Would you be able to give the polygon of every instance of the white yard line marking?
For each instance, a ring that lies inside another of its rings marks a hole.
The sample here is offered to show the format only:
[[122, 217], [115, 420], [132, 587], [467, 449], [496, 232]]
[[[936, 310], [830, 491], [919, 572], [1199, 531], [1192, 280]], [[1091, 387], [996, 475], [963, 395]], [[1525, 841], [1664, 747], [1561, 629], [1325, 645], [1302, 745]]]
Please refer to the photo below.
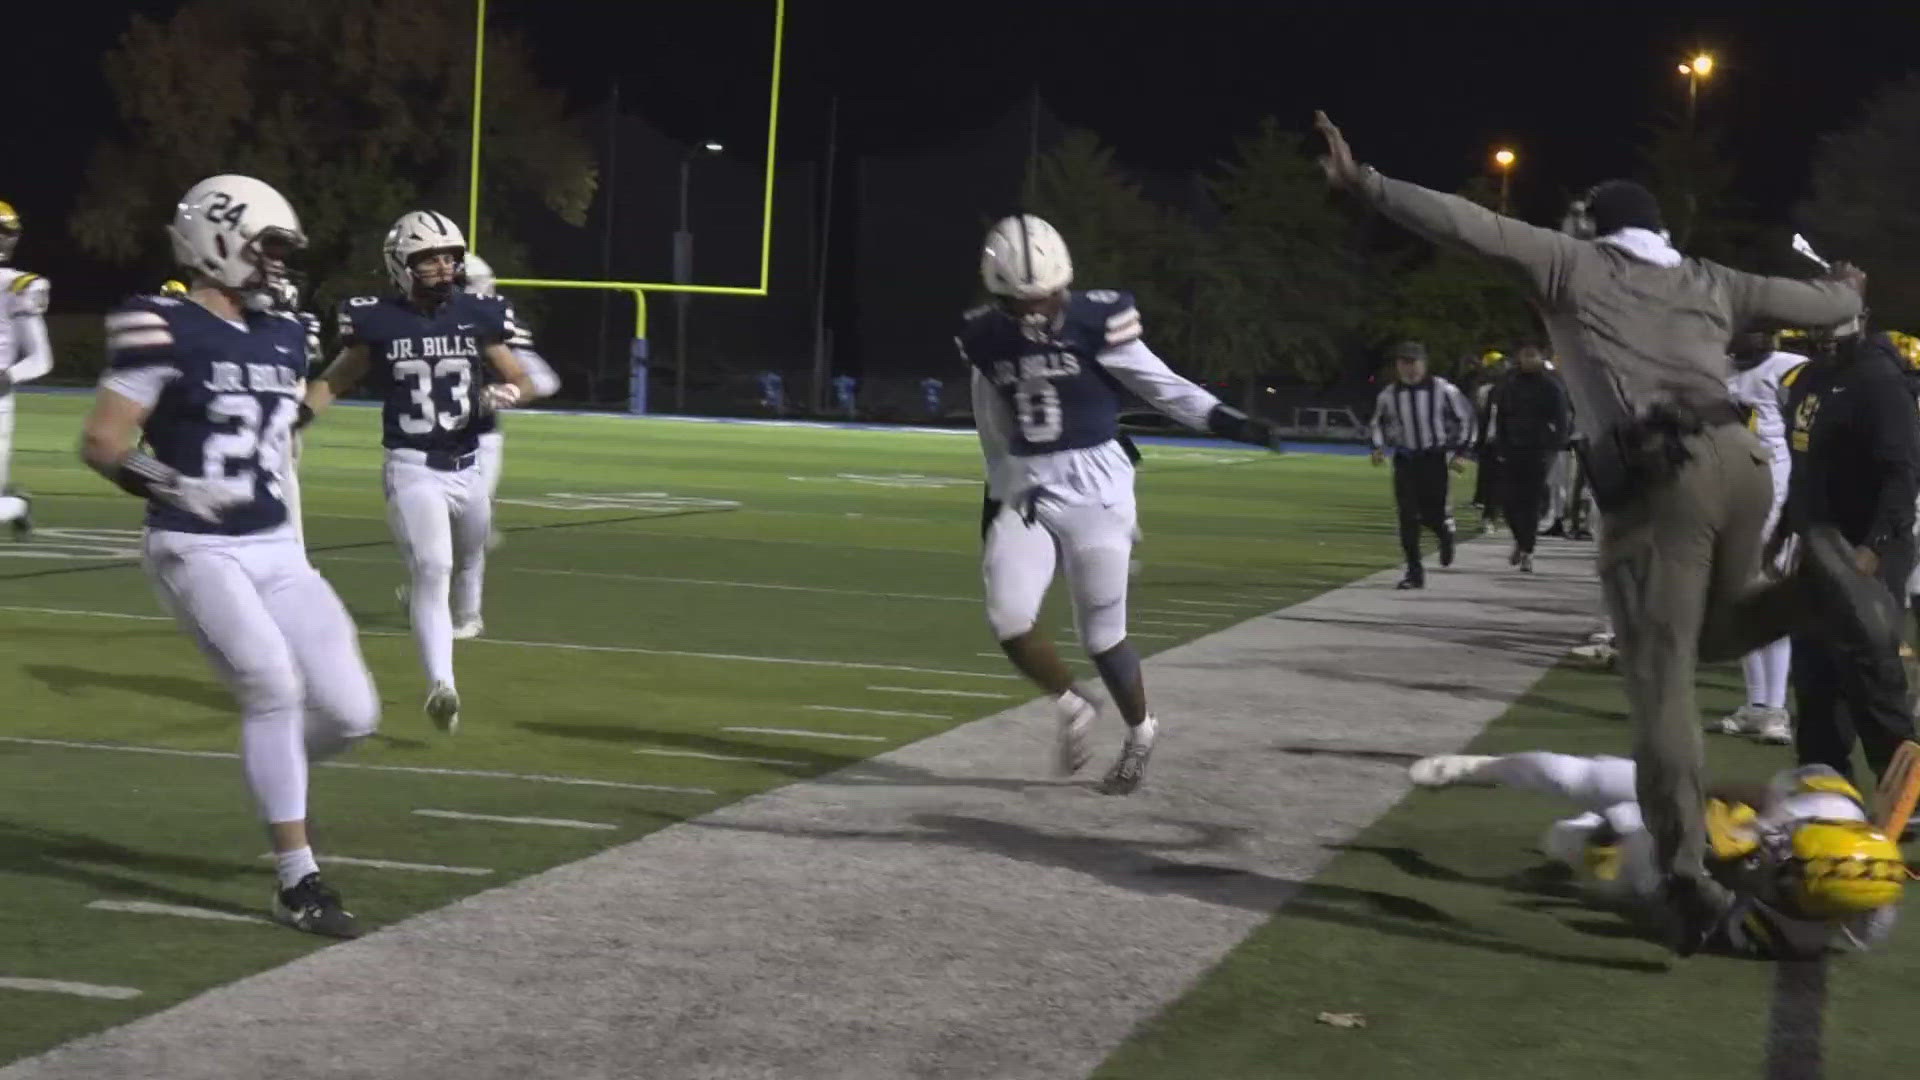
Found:
[[167, 616], [143, 615], [129, 613], [66, 609], [10, 605], [0, 605], [0, 611], [7, 611], [24, 613], [109, 618], [143, 621], [173, 622], [172, 618]]
[[1014, 695], [991, 692], [969, 691], [927, 688], [872, 685], [865, 688], [869, 691], [986, 699], [1003, 700]]
[[31, 978], [0, 977], [0, 990], [7, 989], [34, 992], [57, 993], [90, 998], [114, 1000], [127, 1000], [141, 996], [141, 991], [137, 989], [66, 981]]
[[612, 830], [618, 827], [613, 824], [570, 819], [480, 814], [438, 809], [415, 809], [412, 813], [417, 816], [455, 820], [510, 824], [532, 825], [587, 830]]
[[1184, 635], [1166, 633], [1144, 632], [1130, 632], [1128, 636], [1132, 637], [1146, 639], [1177, 639]]
[[914, 718], [948, 720], [952, 718], [944, 714], [937, 714], [922, 712], [889, 710], [810, 704], [802, 707], [807, 711], [812, 711], [905, 718]]
[[[757, 663], [822, 667], [853, 670], [889, 671], [1001, 680], [1019, 678], [1014, 675], [931, 668], [895, 664], [747, 655], [633, 647], [519, 640], [483, 637], [470, 640], [478, 643], [519, 647], [634, 655], [666, 656]], [[172, 622], [170, 617], [71, 609], [12, 607], [0, 605], [0, 611], [13, 610], [34, 613]], [[407, 638], [412, 636], [406, 632], [362, 630], [361, 637]]]
[[1175, 599], [1166, 599], [1157, 602], [1194, 607], [1236, 609], [1258, 608], [1266, 605], [1257, 603], [1198, 601]]
[[[706, 579], [531, 567], [514, 567], [513, 573], [667, 584], [675, 584], [862, 597], [895, 600], [915, 600], [979, 604], [982, 598], [929, 594], [902, 593], [714, 579]], [[320, 557], [326, 561], [397, 566], [393, 559], [374, 559], [351, 556], [332, 556], [322, 553]]]
[[1135, 608], [1130, 610], [1130, 618], [1135, 615], [1168, 616], [1175, 616], [1190, 619], [1215, 614], [1225, 617], [1232, 617], [1225, 613], [1215, 613], [1186, 610], [1171, 610], [1147, 608]]
[[101, 899], [90, 902], [84, 906], [92, 910], [137, 914], [160, 915], [215, 921], [250, 923], [270, 923], [263, 917], [197, 907], [142, 901]]
[[[489, 868], [469, 867], [419, 863], [382, 859], [345, 856], [326, 854], [323, 861], [331, 865], [347, 865], [412, 872], [451, 874], [465, 876], [486, 876], [495, 872]], [[261, 855], [262, 861], [276, 858], [271, 852]]]
[[727, 726], [720, 730], [732, 733], [760, 734], [853, 741], [882, 742], [887, 741], [884, 737], [876, 736], [781, 728], [738, 726]]
[[1191, 628], [1204, 628], [1211, 624], [1171, 620], [1146, 618], [1133, 618], [1128, 621], [1136, 624], [1145, 625]]
[[636, 748], [631, 752], [638, 754], [664, 757], [685, 758], [796, 767], [805, 767], [807, 763], [780, 759], [700, 752], [696, 751], [660, 749], [656, 748]]
[[[319, 767], [370, 771], [502, 779], [575, 786], [609, 787], [618, 789], [714, 796], [714, 791], [706, 788], [657, 785], [540, 774], [521, 774], [486, 770], [384, 765], [364, 763], [330, 761], [318, 763]], [[68, 749], [113, 751], [211, 759], [238, 759], [240, 755], [234, 752], [200, 751], [132, 745], [7, 736], [0, 736], [0, 743], [43, 746]]]

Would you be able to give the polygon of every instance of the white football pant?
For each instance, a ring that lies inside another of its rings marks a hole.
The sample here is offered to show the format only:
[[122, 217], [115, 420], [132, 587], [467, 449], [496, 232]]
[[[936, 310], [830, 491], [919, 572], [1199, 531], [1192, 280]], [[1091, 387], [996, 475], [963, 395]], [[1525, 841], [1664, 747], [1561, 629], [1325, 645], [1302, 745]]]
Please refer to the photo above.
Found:
[[1105, 498], [1071, 505], [1044, 497], [1037, 502], [1034, 523], [1025, 522], [1020, 506], [1007, 504], [991, 524], [984, 544], [983, 567], [988, 621], [998, 641], [1006, 641], [1032, 630], [1058, 562], [1063, 562], [1081, 645], [1091, 656], [1106, 652], [1125, 639], [1129, 567], [1136, 526], [1136, 509], [1131, 490], [1109, 492]]
[[489, 501], [495, 496], [501, 479], [504, 455], [504, 432], [496, 428], [494, 431], [479, 436], [478, 465], [485, 478], [485, 490]]
[[452, 631], [454, 616], [450, 606], [455, 578], [472, 578], [461, 592], [477, 606], [459, 613], [462, 621], [476, 617], [480, 582], [491, 523], [491, 504], [487, 495], [485, 478], [477, 463], [458, 471], [440, 471], [429, 468], [421, 451], [390, 449], [384, 469], [388, 522], [410, 574], [410, 615], [412, 628], [430, 684], [454, 685]]
[[329, 583], [312, 567], [289, 526], [241, 537], [154, 530], [143, 538], [143, 563], [162, 601], [198, 645], [238, 701], [242, 719], [241, 754], [247, 781], [264, 819], [272, 824], [306, 819], [308, 759], [333, 756], [377, 729], [380, 701], [358, 645], [356, 625]]
[[[1791, 640], [1784, 637], [1748, 653], [1742, 661], [1747, 703], [1777, 709], [1786, 708], [1791, 658]], [[1773, 501], [1762, 531], [1763, 538], [1771, 537], [1781, 515], [1787, 497], [1791, 466], [1790, 453], [1783, 446], [1775, 448], [1771, 462]], [[1784, 571], [1792, 555], [1792, 547], [1783, 547], [1776, 570]]]
[[11, 522], [23, 516], [27, 510], [27, 503], [22, 499], [4, 494], [10, 482], [10, 466], [15, 420], [16, 394], [10, 392], [0, 396], [0, 523]]
[[1539, 846], [1547, 855], [1578, 870], [1583, 869], [1586, 850], [1594, 835], [1604, 829], [1618, 837], [1621, 853], [1619, 876], [1611, 885], [1633, 893], [1650, 894], [1658, 884], [1653, 848], [1637, 802], [1635, 765], [1631, 760], [1608, 756], [1584, 757], [1542, 752], [1529, 752], [1505, 755], [1474, 771], [1474, 779], [1506, 787], [1557, 797], [1582, 806], [1584, 813], [1551, 824]]

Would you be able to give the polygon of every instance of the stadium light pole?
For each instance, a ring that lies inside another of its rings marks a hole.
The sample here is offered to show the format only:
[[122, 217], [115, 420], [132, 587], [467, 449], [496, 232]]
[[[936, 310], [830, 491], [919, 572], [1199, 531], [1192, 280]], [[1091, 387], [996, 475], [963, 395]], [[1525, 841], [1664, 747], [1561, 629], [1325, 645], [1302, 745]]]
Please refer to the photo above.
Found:
[[[680, 170], [679, 197], [679, 225], [674, 237], [673, 264], [674, 283], [684, 285], [692, 283], [693, 236], [689, 218], [690, 185], [693, 161], [701, 155], [717, 155], [725, 149], [718, 141], [707, 140], [683, 154]], [[676, 334], [675, 411], [684, 414], [686, 409], [687, 335], [687, 319], [691, 295], [686, 292], [675, 292]]]
[[1699, 86], [1701, 81], [1710, 77], [1715, 67], [1715, 58], [1710, 54], [1703, 52], [1697, 54], [1688, 61], [1678, 65], [1678, 72], [1687, 78], [1688, 95], [1687, 116], [1689, 132], [1693, 130], [1696, 121]]
[[1504, 147], [1496, 150], [1492, 158], [1500, 173], [1501, 178], [1499, 202], [1499, 212], [1504, 215], [1508, 213], [1510, 180], [1512, 170], [1518, 158], [1513, 150]]

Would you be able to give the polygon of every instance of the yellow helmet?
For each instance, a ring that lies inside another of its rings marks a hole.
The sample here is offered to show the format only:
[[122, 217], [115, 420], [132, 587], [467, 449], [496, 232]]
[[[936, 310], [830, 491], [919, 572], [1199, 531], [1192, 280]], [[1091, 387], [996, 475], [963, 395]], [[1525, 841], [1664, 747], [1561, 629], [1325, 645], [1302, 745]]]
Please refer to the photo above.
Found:
[[1483, 367], [1488, 367], [1496, 365], [1504, 359], [1504, 354], [1498, 350], [1489, 350], [1483, 354], [1480, 360]]
[[1910, 875], [1898, 845], [1868, 822], [1814, 819], [1797, 826], [1791, 838], [1791, 856], [1786, 869], [1790, 897], [1803, 914], [1817, 918], [1839, 918], [1874, 910], [1897, 902]]
[[184, 282], [176, 279], [170, 279], [162, 283], [159, 291], [161, 295], [170, 297], [183, 298], [188, 295], [188, 288]]
[[14, 206], [0, 199], [0, 263], [8, 262], [22, 232], [21, 220]]
[[1920, 337], [1898, 331], [1889, 331], [1887, 335], [1901, 355], [1908, 369], [1920, 369]]

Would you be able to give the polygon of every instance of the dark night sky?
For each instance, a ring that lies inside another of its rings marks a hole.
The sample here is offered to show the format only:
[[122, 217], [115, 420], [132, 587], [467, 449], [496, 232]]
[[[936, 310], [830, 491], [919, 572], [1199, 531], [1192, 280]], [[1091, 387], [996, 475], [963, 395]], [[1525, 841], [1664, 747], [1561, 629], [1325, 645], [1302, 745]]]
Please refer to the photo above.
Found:
[[[1037, 81], [1050, 108], [1067, 122], [1091, 127], [1116, 147], [1122, 161], [1167, 173], [1207, 167], [1265, 114], [1304, 128], [1313, 107], [1327, 107], [1364, 157], [1391, 174], [1450, 189], [1480, 168], [1498, 141], [1519, 148], [1514, 200], [1525, 217], [1555, 219], [1566, 192], [1631, 167], [1640, 124], [1684, 101], [1675, 63], [1697, 45], [1712, 49], [1721, 63], [1703, 98], [1702, 116], [1727, 129], [1746, 193], [1768, 216], [1781, 216], [1804, 191], [1814, 138], [1855, 115], [1865, 94], [1911, 67], [1920, 4], [1616, 4], [1112, 3], [980, 0], [963, 4], [790, 0], [781, 154], [797, 161], [819, 156], [828, 94], [842, 95], [842, 158], [940, 143], [1014, 108]], [[674, 136], [719, 138], [749, 155], [762, 138], [772, 0], [655, 0], [621, 3], [574, 0], [492, 0], [493, 19], [525, 29], [549, 74], [583, 109], [599, 104], [617, 73], [625, 105]], [[54, 276], [105, 273], [67, 250], [64, 217], [94, 139], [116, 121], [99, 59], [135, 10], [164, 15], [174, 0], [112, 4], [81, 0], [17, 12], [25, 46], [9, 50], [10, 120], [0, 127], [0, 197], [15, 201], [29, 220], [20, 260]]]

